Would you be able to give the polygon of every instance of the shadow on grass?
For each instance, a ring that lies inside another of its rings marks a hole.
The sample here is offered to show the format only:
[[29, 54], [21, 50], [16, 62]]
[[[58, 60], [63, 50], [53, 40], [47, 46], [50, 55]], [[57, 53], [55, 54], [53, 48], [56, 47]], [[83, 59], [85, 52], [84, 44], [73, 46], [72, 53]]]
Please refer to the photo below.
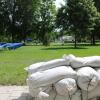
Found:
[[48, 48], [43, 48], [40, 50], [62, 50], [66, 49], [64, 50], [70, 49], [68, 50], [73, 49], [77, 49], [75, 50], [80, 49], [89, 49], [85, 47], [76, 47], [78, 48], [70, 47], [50, 47]]
[[[61, 46], [73, 46], [74, 48], [74, 43], [66, 43], [62, 44], [52, 44], [50, 45], [58, 47]], [[81, 46], [94, 46], [100, 46], [100, 44], [91, 45], [91, 43], [77, 43], [77, 46], [80, 46], [80, 47], [77, 48], [81, 48]], [[26, 44], [23, 46], [44, 46], [41, 44]]]
[[[100, 46], [100, 43], [96, 43], [95, 45], [91, 45], [91, 43], [77, 43], [77, 46]], [[74, 43], [65, 43], [63, 44], [53, 44], [53, 46], [74, 46]]]
[[5, 51], [7, 50], [1, 49], [0, 48], [0, 53], [4, 52]]
[[87, 44], [83, 43], [85, 44], [78, 44], [78, 46], [91, 46], [89, 47], [94, 46], [100, 46], [100, 44], [90, 45], [92, 44]]

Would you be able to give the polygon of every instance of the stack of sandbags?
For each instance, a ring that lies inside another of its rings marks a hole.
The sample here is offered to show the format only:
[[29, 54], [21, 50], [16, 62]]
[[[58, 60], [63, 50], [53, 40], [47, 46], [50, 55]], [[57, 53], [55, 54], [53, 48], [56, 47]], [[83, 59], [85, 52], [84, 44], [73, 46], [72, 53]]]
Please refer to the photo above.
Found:
[[91, 99], [95, 97], [100, 96], [100, 91], [99, 93], [100, 89], [100, 56], [96, 56], [84, 57], [75, 57], [75, 56], [71, 58], [70, 63], [71, 67], [75, 69], [77, 72], [77, 84], [82, 91], [82, 95], [84, 96], [82, 96], [83, 100]]
[[[32, 74], [28, 77], [27, 81], [29, 88], [30, 91], [32, 96], [37, 97], [39, 93], [44, 91], [44, 86], [45, 88], [50, 86], [61, 80], [65, 78], [73, 78], [73, 80], [76, 79], [77, 79], [77, 75], [75, 71], [70, 67], [68, 66], [69, 67], [62, 66], [60, 67], [58, 67], [43, 71], [37, 72]], [[74, 87], [75, 89], [74, 85], [73, 86], [73, 88], [71, 87], [72, 90], [69, 91], [71, 91], [74, 90], [75, 92]], [[75, 81], [73, 81], [73, 84], [76, 84], [75, 83]], [[70, 83], [71, 79], [70, 81], [68, 80], [66, 80], [69, 81]]]
[[[45, 62], [41, 62], [34, 64], [33, 64], [26, 68], [25, 69], [28, 73], [27, 83], [29, 87], [30, 94], [34, 97], [35, 97], [35, 100], [80, 100], [83, 98], [84, 100], [91, 99], [97, 96], [100, 96], [98, 92], [99, 92], [100, 87], [100, 67], [99, 69], [100, 63], [100, 56], [82, 57], [75, 57], [75, 56], [71, 54], [69, 55], [64, 55], [63, 58], [59, 59], [56, 59]], [[96, 68], [97, 67], [99, 68]]]
[[34, 88], [37, 88], [42, 86], [46, 86], [54, 83], [62, 79], [67, 78], [72, 78], [76, 79], [77, 77], [76, 72], [70, 67], [61, 66], [61, 67], [54, 68], [44, 71], [37, 72], [33, 74], [31, 74], [27, 80], [27, 81], [31, 83]]

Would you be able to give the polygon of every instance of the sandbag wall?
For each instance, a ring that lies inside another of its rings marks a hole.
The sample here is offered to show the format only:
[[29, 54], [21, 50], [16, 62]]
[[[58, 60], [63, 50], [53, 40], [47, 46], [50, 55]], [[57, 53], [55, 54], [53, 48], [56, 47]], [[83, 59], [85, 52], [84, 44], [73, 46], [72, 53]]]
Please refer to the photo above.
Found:
[[83, 100], [94, 99], [98, 96], [100, 96], [100, 56], [81, 57], [75, 57], [75, 56], [71, 54], [69, 55], [65, 55], [61, 58], [60, 59], [56, 59], [45, 62], [41, 62], [33, 64], [26, 68], [25, 69], [28, 73], [27, 84], [29, 87], [29, 91], [32, 97], [35, 97], [35, 100]]

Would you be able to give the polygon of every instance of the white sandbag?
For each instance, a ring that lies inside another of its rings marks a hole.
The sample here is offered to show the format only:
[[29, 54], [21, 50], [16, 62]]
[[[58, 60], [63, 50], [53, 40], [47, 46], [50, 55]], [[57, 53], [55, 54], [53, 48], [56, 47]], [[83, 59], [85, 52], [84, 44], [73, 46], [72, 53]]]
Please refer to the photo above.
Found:
[[100, 85], [98, 85], [94, 90], [87, 93], [86, 91], [82, 91], [82, 99], [85, 100], [94, 98], [99, 97], [100, 97]]
[[42, 71], [53, 68], [61, 66], [64, 66], [69, 65], [69, 62], [64, 59], [53, 59], [55, 60], [51, 60], [44, 63], [45, 62], [35, 64], [34, 66], [34, 64], [30, 66], [29, 65], [28, 72], [30, 74], [34, 73], [38, 71]]
[[57, 95], [55, 100], [81, 100], [81, 93], [82, 92], [78, 91], [76, 93], [71, 96], [66, 95], [68, 96], [65, 96]]
[[98, 86], [100, 86], [100, 68], [95, 68], [96, 71], [98, 75]]
[[71, 66], [74, 68], [79, 68], [85, 66], [85, 59], [82, 57], [75, 57], [77, 58], [72, 58], [71, 61]]
[[87, 66], [96, 67], [100, 67], [100, 56], [92, 56], [88, 57], [84, 57], [85, 61], [85, 65]]
[[62, 67], [58, 67], [50, 69], [45, 71], [37, 72], [29, 76], [30, 77], [26, 80], [30, 83], [31, 83], [33, 88], [41, 87], [42, 86], [46, 86], [54, 83], [64, 78], [72, 78], [76, 79], [77, 77], [76, 73], [71, 67], [67, 66], [68, 67], [64, 66], [60, 66]]
[[33, 64], [28, 67], [25, 68], [26, 71], [30, 74], [31, 74], [37, 71], [36, 69], [41, 67], [41, 65], [42, 65], [46, 62], [39, 62], [34, 64]]
[[77, 82], [79, 87], [83, 90], [89, 91], [93, 90], [97, 85], [98, 83], [98, 74], [97, 73], [93, 68], [89, 67], [84, 67], [77, 70], [78, 79]]
[[95, 69], [97, 72], [100, 78], [100, 68], [95, 68]]
[[63, 79], [59, 81], [56, 83], [55, 84], [55, 88], [58, 94], [64, 96], [68, 95], [72, 95], [76, 92], [77, 88], [76, 81], [74, 79], [70, 78], [65, 78], [67, 79]]
[[85, 66], [85, 59], [82, 57], [75, 57], [75, 56], [71, 54], [67, 56], [65, 54], [63, 58], [67, 60], [68, 58], [71, 66], [71, 67], [75, 68], [79, 68]]
[[73, 55], [71, 54], [68, 55], [64, 54], [63, 56], [63, 60], [64, 59], [68, 62], [70, 63], [72, 59], [73, 59], [77, 58]]
[[65, 59], [70, 59], [71, 66], [74, 68], [78, 68], [86, 66], [96, 67], [100, 67], [100, 56], [96, 56], [84, 57], [76, 57], [73, 55], [67, 55], [69, 56], [64, 56]]

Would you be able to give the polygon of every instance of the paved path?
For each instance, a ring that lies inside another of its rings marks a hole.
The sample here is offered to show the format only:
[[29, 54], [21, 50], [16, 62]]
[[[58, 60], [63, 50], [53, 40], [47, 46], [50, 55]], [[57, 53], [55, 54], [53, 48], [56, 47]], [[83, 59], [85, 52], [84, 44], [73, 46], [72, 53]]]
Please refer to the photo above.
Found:
[[0, 100], [34, 100], [29, 94], [28, 87], [26, 86], [0, 86]]

